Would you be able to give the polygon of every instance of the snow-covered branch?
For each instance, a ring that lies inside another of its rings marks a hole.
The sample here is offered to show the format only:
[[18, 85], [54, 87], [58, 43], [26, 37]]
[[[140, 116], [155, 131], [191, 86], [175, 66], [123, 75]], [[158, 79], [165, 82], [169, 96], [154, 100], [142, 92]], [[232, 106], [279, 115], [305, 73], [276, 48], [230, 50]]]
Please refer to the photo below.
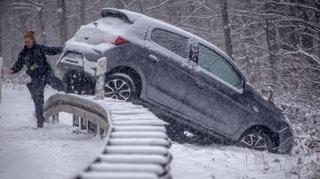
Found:
[[299, 48], [298, 52], [308, 57], [310, 57], [310, 59], [311, 59], [319, 65], [320, 65], [320, 58], [313, 54], [311, 54], [305, 51], [301, 48], [298, 46], [298, 50]]

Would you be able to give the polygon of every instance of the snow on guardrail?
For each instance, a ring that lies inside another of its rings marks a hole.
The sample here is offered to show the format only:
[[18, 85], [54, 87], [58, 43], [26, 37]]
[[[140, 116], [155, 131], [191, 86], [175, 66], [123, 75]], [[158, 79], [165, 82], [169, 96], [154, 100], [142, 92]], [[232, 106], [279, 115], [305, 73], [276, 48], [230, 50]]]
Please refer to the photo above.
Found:
[[76, 115], [76, 119], [83, 119], [84, 123], [78, 126], [85, 125], [84, 128], [102, 136], [105, 140], [105, 147], [101, 153], [87, 169], [79, 174], [76, 178], [83, 179], [93, 179], [97, 178], [112, 179], [133, 179], [137, 178], [142, 179], [171, 179], [170, 164], [172, 157], [169, 151], [171, 143], [167, 136], [165, 126], [166, 123], [162, 121], [146, 108], [140, 105], [135, 105], [129, 102], [125, 102], [111, 99], [102, 100], [98, 100], [93, 96], [82, 96], [58, 93], [46, 99], [44, 110], [44, 116], [47, 120], [51, 116], [58, 116], [59, 112], [67, 112]]
[[76, 95], [58, 93], [51, 96], [46, 100], [44, 107], [44, 117], [47, 121], [52, 116], [52, 122], [58, 122], [60, 112], [66, 112], [74, 115], [74, 126], [75, 125], [80, 123], [75, 121], [80, 119], [81, 123], [80, 124], [81, 129], [86, 129], [90, 132], [101, 135], [101, 137], [105, 137], [108, 131], [110, 123], [107, 111], [103, 107], [91, 100], [79, 97]]

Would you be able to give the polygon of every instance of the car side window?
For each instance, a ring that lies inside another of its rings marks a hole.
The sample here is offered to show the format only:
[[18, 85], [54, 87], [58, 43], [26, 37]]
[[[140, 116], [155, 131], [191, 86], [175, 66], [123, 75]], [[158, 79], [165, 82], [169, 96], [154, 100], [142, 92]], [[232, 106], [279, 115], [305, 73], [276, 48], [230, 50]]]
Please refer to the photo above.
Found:
[[162, 29], [157, 28], [153, 30], [151, 34], [151, 40], [157, 44], [171, 51], [184, 58], [187, 58], [188, 54], [188, 38]]
[[199, 52], [198, 65], [204, 69], [218, 77], [224, 81], [237, 88], [241, 90], [243, 82], [239, 74], [234, 69], [230, 63], [228, 63], [226, 59], [214, 51], [200, 44], [199, 47]]

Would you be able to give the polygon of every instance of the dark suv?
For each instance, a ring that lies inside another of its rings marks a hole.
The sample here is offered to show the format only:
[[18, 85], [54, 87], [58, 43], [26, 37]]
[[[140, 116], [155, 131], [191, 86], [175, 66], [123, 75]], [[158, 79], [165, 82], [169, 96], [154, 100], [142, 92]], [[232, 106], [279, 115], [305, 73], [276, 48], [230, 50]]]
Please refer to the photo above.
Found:
[[102, 57], [107, 57], [107, 68], [105, 90], [105, 96], [120, 100], [132, 100], [137, 99], [144, 104], [149, 106], [156, 113], [164, 114], [171, 117], [166, 119], [170, 123], [189, 127], [205, 134], [217, 136], [225, 138], [247, 147], [261, 150], [265, 150], [288, 154], [293, 145], [293, 132], [289, 121], [278, 107], [262, 98], [249, 84], [239, 69], [225, 53], [212, 44], [194, 35], [176, 27], [144, 15], [125, 10], [106, 8], [101, 11], [102, 18], [92, 23], [82, 26], [71, 40], [67, 42], [62, 55], [57, 63], [58, 75], [65, 83], [69, 91], [81, 94], [86, 93], [93, 93], [95, 82], [96, 61]]

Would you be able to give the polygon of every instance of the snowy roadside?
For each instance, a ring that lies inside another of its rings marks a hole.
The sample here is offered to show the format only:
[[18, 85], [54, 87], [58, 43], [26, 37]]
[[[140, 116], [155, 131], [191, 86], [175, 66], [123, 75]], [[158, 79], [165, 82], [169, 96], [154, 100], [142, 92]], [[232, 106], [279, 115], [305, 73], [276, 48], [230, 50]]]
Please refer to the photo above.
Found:
[[[274, 154], [249, 150], [232, 146], [228, 146], [212, 145], [207, 147], [190, 145], [172, 144], [171, 151], [173, 154], [173, 160], [172, 165], [173, 177], [179, 179], [195, 179], [193, 178], [202, 179], [291, 179], [300, 178], [295, 173], [295, 167], [297, 163], [297, 158], [289, 155]], [[307, 179], [309, 178], [308, 173], [306, 173], [300, 177]]]
[[[0, 105], [0, 178], [5, 179], [14, 178], [35, 179], [39, 178], [54, 179], [70, 178], [77, 174], [91, 163], [100, 150], [103, 144], [103, 140], [87, 135], [76, 134], [72, 133], [71, 116], [67, 114], [61, 115], [61, 119], [59, 124], [45, 124], [45, 128], [38, 130], [33, 129], [36, 125], [36, 120], [33, 114], [33, 103], [27, 90], [24, 86], [14, 88], [10, 86], [3, 90], [3, 99]], [[55, 92], [50, 88], [46, 88], [45, 96]]]
[[[11, 178], [23, 178], [27, 179], [46, 178], [69, 178], [78, 173], [92, 161], [101, 149], [103, 142], [100, 138], [95, 138], [89, 135], [73, 134], [71, 124], [71, 116], [67, 114], [61, 115], [61, 119], [59, 124], [46, 124], [45, 128], [40, 130], [32, 130], [36, 125], [36, 119], [32, 116], [33, 108], [33, 104], [27, 89], [23, 86], [16, 87], [8, 86], [3, 91], [3, 100], [0, 104], [0, 178], [6, 179]], [[308, 166], [299, 171], [298, 163], [302, 155], [296, 156], [274, 154], [249, 150], [232, 146], [211, 145], [209, 146], [198, 146], [187, 144], [181, 144], [173, 143], [170, 150], [173, 156], [173, 160], [171, 165], [173, 178], [178, 179], [266, 179], [272, 178], [281, 179], [293, 179], [298, 178], [309, 179], [311, 175], [312, 171]], [[303, 157], [304, 163], [316, 159], [315, 155], [305, 156]], [[55, 93], [51, 88], [46, 88], [46, 96]]]

